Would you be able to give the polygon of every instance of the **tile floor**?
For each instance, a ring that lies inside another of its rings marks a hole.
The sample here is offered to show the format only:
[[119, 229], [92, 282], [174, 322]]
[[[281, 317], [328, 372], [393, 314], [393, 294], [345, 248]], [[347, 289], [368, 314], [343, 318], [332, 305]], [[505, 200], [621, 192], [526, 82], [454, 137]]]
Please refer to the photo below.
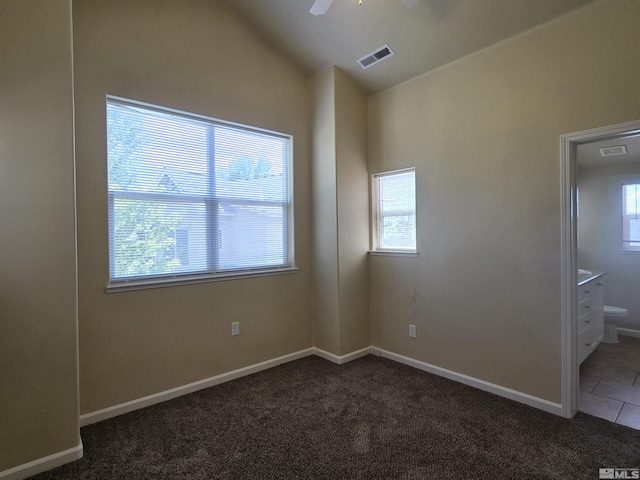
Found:
[[601, 343], [596, 349], [580, 366], [580, 387], [579, 410], [585, 413], [636, 429], [640, 430], [640, 338], [619, 335], [619, 343], [615, 344], [607, 343]]

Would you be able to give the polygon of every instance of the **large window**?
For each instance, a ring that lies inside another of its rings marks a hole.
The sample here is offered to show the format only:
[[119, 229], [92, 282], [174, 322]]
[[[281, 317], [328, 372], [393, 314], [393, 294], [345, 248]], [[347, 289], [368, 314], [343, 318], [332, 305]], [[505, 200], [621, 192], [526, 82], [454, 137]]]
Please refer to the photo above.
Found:
[[640, 184], [622, 185], [622, 205], [623, 227], [623, 250], [632, 251], [640, 251]]
[[402, 252], [411, 253], [416, 251], [416, 219], [415, 168], [401, 170], [373, 175], [372, 189], [373, 193], [373, 202], [372, 223], [375, 230], [373, 235], [374, 245], [373, 252]]
[[109, 97], [107, 101], [110, 276], [111, 286], [207, 279], [245, 274], [272, 273], [293, 267], [291, 248], [290, 149], [290, 137]]

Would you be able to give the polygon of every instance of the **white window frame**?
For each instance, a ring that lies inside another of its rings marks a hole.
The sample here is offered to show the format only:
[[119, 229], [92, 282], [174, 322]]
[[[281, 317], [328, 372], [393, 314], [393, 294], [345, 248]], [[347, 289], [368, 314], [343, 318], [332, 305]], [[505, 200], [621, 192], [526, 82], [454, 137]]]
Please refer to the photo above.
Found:
[[[287, 146], [286, 199], [282, 204], [286, 215], [283, 228], [283, 241], [286, 242], [285, 264], [272, 267], [264, 267], [216, 271], [210, 255], [216, 255], [213, 248], [209, 254], [207, 271], [194, 273], [175, 273], [159, 274], [130, 277], [114, 277], [114, 236], [111, 219], [113, 214], [114, 200], [119, 194], [108, 189], [109, 220], [109, 282], [106, 288], [108, 293], [189, 284], [294, 273], [298, 271], [295, 265], [294, 255], [293, 200], [293, 137], [286, 134], [248, 126], [169, 108], [162, 107], [128, 99], [107, 95], [105, 107], [110, 103], [121, 104], [204, 122], [214, 126], [220, 126], [242, 130], [285, 139]], [[216, 212], [219, 204], [224, 204], [226, 200], [213, 196], [206, 200], [208, 206], [207, 223], [208, 239], [212, 238], [210, 232], [216, 227], [217, 217], [210, 212]], [[176, 195], [139, 193], [125, 193], [120, 198], [129, 198], [170, 200]], [[261, 201], [234, 199], [231, 203], [257, 204]], [[266, 201], [264, 205], [273, 203]]]
[[[410, 256], [414, 257], [418, 255], [417, 246], [417, 202], [414, 196], [414, 208], [405, 213], [416, 216], [416, 228], [414, 231], [414, 238], [415, 248], [403, 248], [397, 247], [389, 248], [385, 248], [380, 245], [380, 230], [381, 220], [379, 186], [382, 178], [410, 173], [413, 173], [415, 183], [415, 167], [411, 167], [402, 169], [371, 174], [371, 250], [368, 252], [372, 255], [405, 256]], [[414, 191], [417, 197], [416, 187], [414, 183]]]
[[[640, 211], [633, 215], [627, 215], [625, 191], [626, 187], [635, 186], [640, 190], [640, 181], [623, 183], [620, 190], [621, 200], [621, 217], [622, 223], [621, 227], [622, 241], [621, 241], [623, 253], [640, 253], [640, 246], [631, 246], [630, 243], [640, 243], [640, 242], [631, 242], [630, 237], [630, 224], [631, 220], [640, 220]], [[638, 204], [636, 208], [640, 207]]]

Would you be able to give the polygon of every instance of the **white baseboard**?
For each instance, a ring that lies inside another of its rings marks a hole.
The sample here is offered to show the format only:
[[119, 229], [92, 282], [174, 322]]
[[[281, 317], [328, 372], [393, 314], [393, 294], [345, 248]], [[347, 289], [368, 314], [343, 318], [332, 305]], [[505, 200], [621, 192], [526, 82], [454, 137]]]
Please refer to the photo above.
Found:
[[0, 480], [22, 480], [27, 478], [52, 469], [77, 460], [83, 456], [83, 447], [81, 439], [78, 446], [29, 462], [25, 464], [0, 472]]
[[169, 400], [191, 393], [271, 368], [281, 364], [296, 360], [313, 354], [313, 348], [306, 349], [256, 364], [195, 382], [134, 400], [89, 413], [80, 416], [80, 426], [85, 426]]
[[640, 331], [638, 330], [622, 328], [619, 327], [615, 329], [619, 335], [634, 337], [640, 338]]
[[375, 347], [371, 347], [372, 352], [380, 352], [380, 356], [390, 359], [451, 380], [516, 401], [553, 414], [562, 415], [562, 404], [552, 402], [521, 392], [517, 391], [475, 378], [407, 357]]
[[[337, 364], [343, 364], [370, 354], [383, 357], [485, 391], [558, 415], [562, 414], [562, 405], [452, 371], [398, 354], [371, 346], [340, 356], [315, 347], [306, 349], [182, 386], [86, 414], [80, 416], [80, 426], [85, 426], [159, 403], [242, 377], [311, 355], [315, 355]], [[21, 480], [82, 458], [83, 448], [81, 440], [79, 446], [25, 464], [0, 473], [0, 480]], [[619, 334], [640, 337], [640, 331], [617, 328]]]
[[371, 348], [367, 347], [341, 356], [336, 355], [321, 349], [314, 347], [313, 346], [312, 350], [314, 354], [324, 359], [332, 362], [338, 364], [343, 364], [348, 362], [365, 356], [371, 353]]
[[337, 364], [342, 364], [367, 355], [371, 352], [369, 347], [341, 356], [338, 356], [314, 347], [280, 357], [209, 378], [161, 392], [86, 414], [80, 416], [80, 427], [85, 426], [159, 403], [239, 378], [311, 355], [316, 355]]
[[315, 347], [310, 348], [219, 375], [117, 405], [86, 414], [80, 416], [80, 426], [88, 425], [124, 414], [226, 382], [308, 356], [315, 355], [337, 364], [343, 364], [370, 354], [383, 357], [401, 363], [507, 398], [520, 402], [553, 414], [561, 415], [562, 409], [560, 404], [552, 402], [520, 392], [426, 363], [372, 346], [368, 347], [340, 356]]

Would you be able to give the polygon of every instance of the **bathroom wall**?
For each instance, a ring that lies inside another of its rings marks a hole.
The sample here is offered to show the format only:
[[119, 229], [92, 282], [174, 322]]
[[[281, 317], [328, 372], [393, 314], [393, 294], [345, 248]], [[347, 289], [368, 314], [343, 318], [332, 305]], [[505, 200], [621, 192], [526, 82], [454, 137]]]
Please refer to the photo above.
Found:
[[623, 252], [621, 243], [622, 233], [622, 198], [621, 189], [623, 183], [640, 183], [640, 163], [636, 163], [595, 168], [581, 168], [578, 155], [578, 193], [579, 197], [578, 230], [578, 260], [580, 268], [607, 272], [605, 279], [605, 304], [622, 307], [629, 310], [629, 319], [617, 322], [619, 327], [640, 330], [640, 252]]

